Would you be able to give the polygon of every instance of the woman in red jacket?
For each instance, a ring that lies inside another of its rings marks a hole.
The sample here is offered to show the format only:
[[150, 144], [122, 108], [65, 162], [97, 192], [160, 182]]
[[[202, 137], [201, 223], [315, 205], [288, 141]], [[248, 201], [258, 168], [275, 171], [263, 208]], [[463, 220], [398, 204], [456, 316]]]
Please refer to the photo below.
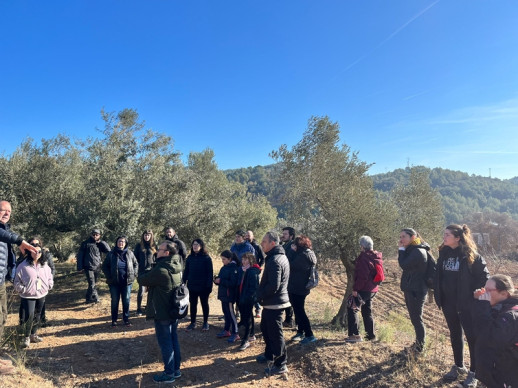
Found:
[[[364, 302], [361, 308], [361, 313], [363, 318], [366, 335], [366, 340], [375, 340], [374, 323], [372, 316], [372, 301], [378, 290], [378, 285], [373, 282], [375, 271], [374, 260], [382, 258], [382, 253], [373, 250], [373, 241], [371, 237], [367, 236], [362, 236], [359, 241], [361, 252], [356, 261], [354, 276], [353, 295], [356, 299], [359, 295]], [[348, 307], [348, 337], [345, 342], [352, 343], [360, 342], [363, 340], [359, 333], [359, 323], [358, 314], [355, 309]]]

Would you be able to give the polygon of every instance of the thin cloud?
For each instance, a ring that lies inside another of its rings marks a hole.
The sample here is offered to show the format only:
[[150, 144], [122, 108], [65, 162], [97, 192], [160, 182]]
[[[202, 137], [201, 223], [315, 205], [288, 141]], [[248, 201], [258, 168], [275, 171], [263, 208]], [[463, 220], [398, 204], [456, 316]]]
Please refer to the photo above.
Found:
[[339, 75], [347, 71], [363, 60], [374, 52], [379, 49], [392, 39], [413, 22], [428, 11], [437, 4], [441, 0], [436, 0], [413, 16], [406, 22], [389, 35], [379, 43], [373, 48], [348, 65], [342, 70], [333, 78], [335, 78]]
[[404, 101], [408, 101], [420, 96], [421, 96], [430, 92], [430, 90], [426, 90], [421, 92], [413, 94], [403, 98], [402, 100]]
[[402, 128], [422, 128], [431, 126], [436, 127], [440, 126], [455, 125], [465, 126], [462, 132], [475, 132], [485, 128], [489, 128], [489, 125], [497, 126], [501, 129], [515, 129], [518, 124], [518, 98], [514, 98], [483, 106], [472, 106], [455, 109], [439, 117], [414, 120], [401, 120], [386, 126], [387, 129]]

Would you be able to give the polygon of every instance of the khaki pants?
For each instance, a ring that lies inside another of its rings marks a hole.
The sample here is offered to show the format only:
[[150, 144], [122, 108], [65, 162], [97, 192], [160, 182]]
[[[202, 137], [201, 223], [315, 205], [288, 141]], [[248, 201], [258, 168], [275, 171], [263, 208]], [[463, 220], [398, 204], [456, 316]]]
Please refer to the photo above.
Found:
[[4, 325], [6, 324], [7, 320], [8, 313], [7, 308], [7, 295], [5, 283], [1, 285], [0, 286], [0, 340], [2, 339], [4, 330]]

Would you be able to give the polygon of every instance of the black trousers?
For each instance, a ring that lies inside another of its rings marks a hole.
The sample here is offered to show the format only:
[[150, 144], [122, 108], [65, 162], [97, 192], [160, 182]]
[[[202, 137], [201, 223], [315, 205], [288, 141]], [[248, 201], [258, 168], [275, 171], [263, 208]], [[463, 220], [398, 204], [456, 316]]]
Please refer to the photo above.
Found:
[[209, 310], [209, 301], [208, 303], [210, 292], [203, 292], [201, 293], [189, 290], [190, 314], [191, 323], [196, 323], [197, 312], [198, 298], [199, 298], [203, 313], [203, 321], [204, 323], [208, 322]]
[[38, 328], [40, 323], [41, 316], [41, 312], [42, 308], [45, 303], [45, 297], [37, 299], [31, 299], [21, 298], [21, 306], [24, 335], [27, 337], [32, 334], [36, 334]]
[[294, 312], [296, 325], [297, 325], [297, 333], [303, 334], [307, 337], [313, 336], [313, 334], [310, 322], [305, 311], [305, 300], [308, 295], [297, 295], [289, 292], [289, 298]]
[[[365, 303], [365, 304], [361, 306], [361, 312], [367, 337], [367, 338], [371, 339], [375, 337], [374, 328], [374, 323], [372, 315], [372, 300], [376, 294], [368, 291], [359, 291], [358, 293]], [[352, 309], [348, 308], [348, 336], [359, 335], [359, 320], [358, 313]]]
[[88, 287], [86, 295], [86, 302], [97, 302], [98, 300], [98, 295], [96, 287], [96, 284], [98, 280], [99, 275], [99, 271], [95, 271], [87, 269], [85, 269], [84, 271], [88, 283]]
[[294, 323], [293, 322], [294, 311], [292, 306], [285, 308], [284, 310], [286, 314], [284, 321], [285, 323], [290, 325]]
[[465, 334], [469, 349], [470, 355], [470, 370], [474, 372], [476, 368], [475, 351], [475, 335], [469, 306], [464, 306], [465, 308], [458, 311], [457, 305], [456, 301], [449, 300], [448, 298], [443, 295], [442, 298], [442, 310], [446, 320], [450, 333], [450, 339], [454, 357], [455, 364], [460, 367], [464, 365], [464, 347], [463, 334]]
[[249, 337], [255, 335], [255, 326], [253, 310], [254, 306], [253, 304], [249, 304], [243, 303], [244, 304], [239, 304], [239, 308], [241, 316], [241, 322], [244, 328], [244, 334], [242, 338], [242, 343], [248, 341]]
[[263, 308], [260, 327], [262, 332], [264, 341], [266, 345], [264, 354], [267, 360], [274, 361], [274, 365], [281, 367], [287, 363], [287, 351], [284, 338], [282, 322], [283, 309], [276, 309], [278, 310]]
[[410, 320], [414, 328], [416, 335], [416, 345], [422, 348], [424, 346], [425, 342], [426, 331], [422, 316], [423, 316], [423, 309], [427, 294], [426, 292], [421, 292], [405, 291], [404, 294], [406, 306], [409, 313]]

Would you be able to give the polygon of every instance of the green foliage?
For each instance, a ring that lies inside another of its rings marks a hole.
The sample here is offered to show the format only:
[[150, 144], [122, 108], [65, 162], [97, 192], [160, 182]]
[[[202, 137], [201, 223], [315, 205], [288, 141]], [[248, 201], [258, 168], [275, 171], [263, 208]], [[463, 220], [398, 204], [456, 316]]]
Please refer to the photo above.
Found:
[[239, 228], [250, 228], [260, 233], [275, 225], [276, 212], [263, 196], [248, 194], [245, 185], [229, 181], [224, 173], [216, 167], [213, 150], [190, 154], [187, 167], [182, 164], [170, 138], [146, 129], [135, 110], [125, 109], [117, 113], [100, 112], [105, 123], [101, 137], [74, 142], [68, 137], [61, 135], [37, 145], [31, 140], [24, 142], [10, 158], [0, 158], [0, 197], [12, 202], [14, 230], [26, 237], [40, 233], [56, 257], [65, 258], [76, 252], [80, 242], [94, 226], [102, 229], [106, 240], [111, 244], [120, 233], [127, 235], [132, 246], [138, 241], [143, 228], [152, 228], [159, 240], [164, 227], [173, 226], [188, 246], [191, 240], [198, 237], [205, 239], [213, 251], [229, 247], [235, 230]]
[[431, 169], [421, 166], [413, 168], [398, 169], [388, 173], [372, 176], [375, 189], [385, 192], [389, 192], [400, 182], [407, 181], [412, 170], [427, 172], [429, 176], [431, 187], [439, 191], [447, 224], [460, 222], [474, 213], [487, 211], [488, 212], [509, 213], [513, 219], [518, 220], [518, 190], [517, 177], [510, 180], [504, 180], [472, 175], [463, 172], [437, 168]]
[[441, 241], [442, 231], [444, 227], [444, 216], [442, 210], [441, 199], [438, 191], [431, 188], [429, 179], [428, 172], [417, 168], [411, 168], [408, 180], [396, 184], [391, 192], [391, 196], [398, 210], [397, 229], [400, 230], [406, 227], [411, 227], [418, 231], [423, 238], [433, 247], [438, 246]]
[[[370, 165], [359, 160], [357, 153], [351, 151], [347, 145], [339, 145], [339, 125], [330, 121], [328, 117], [312, 117], [308, 123], [308, 127], [300, 141], [290, 151], [285, 144], [271, 154], [273, 158], [281, 162], [279, 178], [287, 187], [283, 200], [287, 208], [287, 220], [313, 239], [315, 248], [320, 254], [320, 258], [339, 258], [345, 267], [348, 275], [348, 291], [351, 287], [354, 268], [354, 261], [358, 254], [358, 238], [364, 234], [370, 235], [379, 246], [386, 246], [390, 240], [394, 240], [393, 229], [395, 218], [394, 208], [383, 198], [376, 196], [371, 179], [366, 175]], [[345, 297], [341, 307], [333, 322], [345, 325], [346, 321]]]

